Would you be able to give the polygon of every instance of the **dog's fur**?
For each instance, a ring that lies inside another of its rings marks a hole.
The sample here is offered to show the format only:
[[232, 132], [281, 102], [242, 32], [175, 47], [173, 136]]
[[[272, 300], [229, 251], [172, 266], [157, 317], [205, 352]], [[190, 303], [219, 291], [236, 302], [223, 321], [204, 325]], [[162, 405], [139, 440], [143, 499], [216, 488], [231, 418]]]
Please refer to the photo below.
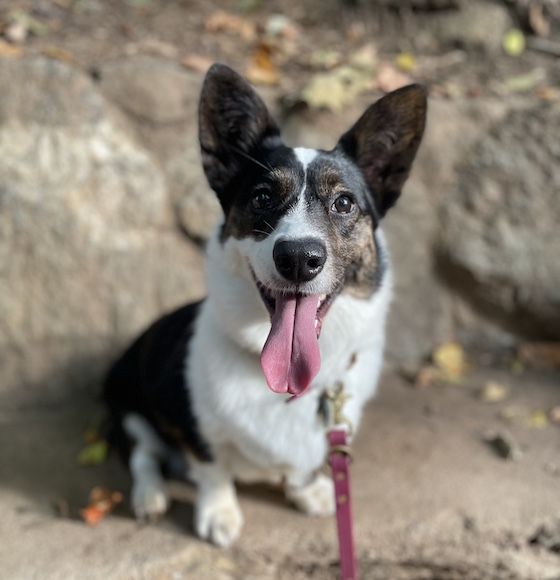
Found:
[[[127, 455], [133, 479], [132, 504], [137, 517], [154, 517], [166, 511], [169, 502], [161, 471], [171, 467], [177, 451], [187, 455], [188, 477], [198, 486], [194, 526], [199, 536], [226, 547], [239, 536], [242, 520], [233, 481], [265, 481], [283, 483], [288, 499], [308, 514], [323, 515], [334, 512], [332, 481], [318, 472], [326, 457], [325, 427], [319, 412], [322, 394], [340, 380], [350, 397], [343, 412], [357, 428], [365, 402], [374, 394], [382, 362], [385, 320], [391, 296], [391, 276], [387, 248], [378, 223], [400, 194], [420, 142], [425, 123], [426, 94], [417, 84], [395, 91], [372, 105], [331, 151], [286, 148], [262, 100], [242, 78], [224, 65], [214, 65], [207, 74], [200, 101], [200, 140], [205, 173], [224, 210], [224, 220], [208, 244], [208, 297], [202, 303], [186, 306], [160, 319], [131, 346], [109, 373], [103, 393], [112, 415], [113, 433]], [[322, 365], [306, 393], [287, 403], [288, 396], [269, 391], [258, 360], [272, 325], [266, 302], [282, 294], [323, 296], [318, 314]], [[272, 255], [278, 240], [318, 240], [326, 250], [326, 262], [315, 278], [297, 284], [281, 277]]]

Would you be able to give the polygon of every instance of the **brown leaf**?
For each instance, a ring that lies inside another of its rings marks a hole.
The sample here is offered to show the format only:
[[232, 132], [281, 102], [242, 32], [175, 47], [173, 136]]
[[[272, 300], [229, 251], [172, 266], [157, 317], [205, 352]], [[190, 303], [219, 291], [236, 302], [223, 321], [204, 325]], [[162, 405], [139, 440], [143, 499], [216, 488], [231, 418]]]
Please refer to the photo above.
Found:
[[234, 34], [239, 36], [244, 40], [249, 42], [255, 39], [256, 35], [256, 28], [253, 23], [243, 18], [224, 11], [216, 11], [205, 21], [205, 28], [208, 33], [219, 33], [224, 32]]
[[186, 56], [181, 60], [181, 64], [187, 69], [192, 70], [196, 72], [205, 73], [210, 67], [214, 62], [211, 58], [200, 55], [195, 54], [191, 54]]
[[411, 78], [407, 75], [400, 71], [394, 66], [389, 63], [380, 63], [377, 75], [377, 84], [379, 89], [385, 92], [390, 92], [411, 83]]
[[123, 495], [119, 492], [100, 487], [94, 487], [90, 492], [88, 505], [79, 512], [86, 523], [91, 526], [95, 526], [114, 510], [116, 506], [123, 501]]
[[19, 58], [23, 53], [22, 49], [18, 47], [4, 41], [0, 38], [0, 58]]
[[76, 64], [76, 59], [73, 54], [66, 50], [57, 46], [47, 46], [40, 51], [46, 56], [52, 59], [57, 60], [63, 62], [67, 64]]
[[538, 369], [560, 369], [560, 342], [529, 342], [521, 345], [518, 351], [518, 357], [526, 366]]
[[272, 59], [272, 51], [266, 44], [261, 43], [253, 54], [245, 73], [248, 80], [254, 84], [261, 85], [278, 85], [280, 77], [278, 70]]

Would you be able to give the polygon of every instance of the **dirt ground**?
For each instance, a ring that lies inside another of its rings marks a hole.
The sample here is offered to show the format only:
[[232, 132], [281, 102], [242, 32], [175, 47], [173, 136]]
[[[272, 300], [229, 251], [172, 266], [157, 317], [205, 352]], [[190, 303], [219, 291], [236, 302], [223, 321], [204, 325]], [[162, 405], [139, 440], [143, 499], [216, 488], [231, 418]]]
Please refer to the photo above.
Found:
[[[369, 406], [355, 448], [355, 460], [352, 468], [357, 547], [363, 579], [456, 580], [550, 580], [560, 578], [560, 426], [527, 422], [515, 413], [550, 408], [559, 402], [558, 375], [529, 373], [514, 377], [508, 372], [487, 369], [471, 373], [463, 385], [419, 389], [397, 376], [384, 376], [379, 397]], [[291, 579], [336, 579], [335, 521], [307, 518], [287, 506], [277, 491], [259, 487], [240, 490], [246, 522], [241, 540], [232, 550], [220, 551], [192, 537], [192, 489], [185, 484], [172, 483], [172, 493], [177, 500], [163, 521], [140, 528], [125, 505], [93, 529], [79, 519], [79, 510], [86, 502], [90, 488], [99, 485], [127, 492], [129, 482], [125, 471], [115, 456], [99, 467], [78, 467], [75, 458], [82, 444], [82, 434], [92, 415], [91, 400], [84, 404], [0, 415], [0, 503], [3, 512], [0, 521], [0, 578], [57, 578], [104, 579], [121, 578], [206, 580]], [[495, 431], [511, 438], [522, 454], [518, 460], [505, 460], [485, 440]], [[508, 397], [497, 404], [480, 400], [479, 389], [490, 380], [508, 386]], [[548, 540], [537, 532], [543, 526], [551, 531]]]

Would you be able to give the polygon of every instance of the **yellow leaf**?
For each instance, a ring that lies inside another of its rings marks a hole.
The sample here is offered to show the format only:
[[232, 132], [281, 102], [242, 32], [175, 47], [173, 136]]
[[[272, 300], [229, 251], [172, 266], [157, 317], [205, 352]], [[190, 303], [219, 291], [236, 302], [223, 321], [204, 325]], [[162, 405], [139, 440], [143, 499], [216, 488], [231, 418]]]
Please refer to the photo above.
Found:
[[512, 29], [507, 32], [503, 38], [502, 43], [503, 48], [506, 53], [510, 56], [519, 56], [524, 52], [526, 44], [525, 37], [522, 31], [518, 29]]
[[509, 393], [507, 387], [499, 383], [493, 381], [489, 381], [484, 387], [481, 392], [481, 397], [485, 402], [494, 403], [502, 401], [507, 398]]
[[271, 49], [265, 44], [259, 46], [252, 56], [246, 72], [246, 76], [251, 83], [259, 85], [277, 85], [280, 79], [278, 70], [271, 57]]
[[108, 453], [108, 445], [106, 441], [102, 440], [91, 443], [85, 447], [78, 453], [77, 460], [78, 464], [86, 466], [93, 466], [101, 464], [106, 460]]
[[416, 60], [413, 54], [409, 52], [403, 52], [398, 55], [395, 61], [396, 67], [403, 72], [408, 73], [412, 72], [417, 66]]
[[442, 378], [449, 381], [456, 382], [462, 378], [466, 371], [467, 365], [464, 351], [460, 344], [453, 342], [449, 342], [442, 345], [435, 350], [433, 354], [433, 361], [442, 374]]

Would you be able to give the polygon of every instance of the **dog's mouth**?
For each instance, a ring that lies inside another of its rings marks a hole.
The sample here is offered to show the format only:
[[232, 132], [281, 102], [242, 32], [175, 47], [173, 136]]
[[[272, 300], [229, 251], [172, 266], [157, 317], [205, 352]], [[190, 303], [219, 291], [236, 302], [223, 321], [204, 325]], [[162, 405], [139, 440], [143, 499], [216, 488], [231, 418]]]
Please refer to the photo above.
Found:
[[277, 393], [289, 393], [296, 396], [303, 394], [319, 371], [321, 362], [318, 341], [324, 319], [338, 292], [320, 295], [278, 291], [270, 289], [255, 278], [258, 290], [271, 318], [272, 327], [261, 354], [261, 366], [270, 389]]

